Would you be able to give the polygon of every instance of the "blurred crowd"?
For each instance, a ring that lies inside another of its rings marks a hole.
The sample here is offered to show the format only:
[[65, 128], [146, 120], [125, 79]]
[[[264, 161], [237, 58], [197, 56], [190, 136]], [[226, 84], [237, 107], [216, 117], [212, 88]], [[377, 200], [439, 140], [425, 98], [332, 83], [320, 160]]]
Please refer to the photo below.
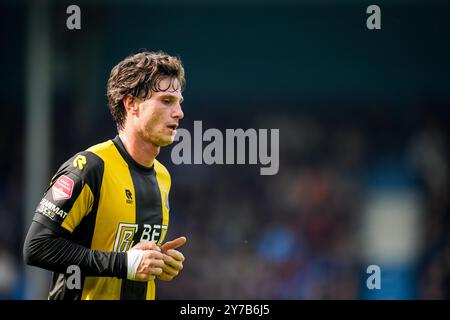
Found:
[[450, 266], [449, 244], [448, 163], [448, 134], [442, 120], [432, 115], [417, 115], [417, 121], [405, 121], [403, 117], [375, 112], [363, 114], [349, 112], [342, 115], [276, 115], [272, 114], [256, 119], [253, 125], [258, 128], [280, 128], [280, 171], [275, 177], [259, 176], [256, 169], [248, 166], [239, 167], [213, 166], [183, 166], [174, 170], [174, 190], [172, 194], [172, 214], [171, 235], [187, 234], [189, 241], [184, 251], [188, 258], [183, 276], [176, 280], [177, 285], [161, 283], [159, 287], [159, 298], [229, 299], [361, 299], [367, 276], [361, 258], [361, 245], [358, 241], [361, 211], [367, 192], [367, 178], [374, 163], [390, 157], [400, 158], [404, 167], [411, 167], [415, 177], [415, 189], [419, 190], [424, 203], [421, 247], [417, 248], [418, 256], [412, 296], [418, 299], [448, 299]]
[[[276, 176], [261, 176], [257, 165], [174, 165], [170, 163], [170, 148], [163, 149], [160, 158], [168, 167], [173, 179], [170, 199], [171, 215], [168, 239], [183, 235], [187, 236], [188, 242], [182, 251], [187, 259], [181, 276], [171, 282], [157, 282], [157, 299], [361, 299], [361, 287], [364, 283], [357, 232], [360, 225], [361, 207], [366, 195], [366, 178], [372, 163], [390, 154], [401, 158], [404, 164], [413, 168], [424, 203], [423, 236], [417, 269], [415, 298], [420, 299], [450, 299], [450, 247], [448, 187], [449, 169], [448, 153], [449, 139], [445, 122], [433, 113], [418, 116], [416, 120], [406, 121], [403, 116], [349, 110], [339, 113], [313, 113], [297, 111], [291, 113], [261, 113], [245, 122], [247, 128], [280, 128], [280, 170]], [[23, 144], [21, 131], [18, 126], [21, 120], [16, 114], [9, 127], [1, 126], [0, 140], [10, 150], [0, 159], [0, 299], [19, 299], [23, 297], [25, 283], [23, 279], [22, 244], [24, 238], [22, 217], [23, 213]], [[223, 117], [220, 123], [208, 121], [208, 127], [230, 127], [234, 124]], [[77, 150], [88, 146], [80, 146], [74, 138], [68, 150]], [[71, 156], [56, 149], [55, 157], [62, 160]]]

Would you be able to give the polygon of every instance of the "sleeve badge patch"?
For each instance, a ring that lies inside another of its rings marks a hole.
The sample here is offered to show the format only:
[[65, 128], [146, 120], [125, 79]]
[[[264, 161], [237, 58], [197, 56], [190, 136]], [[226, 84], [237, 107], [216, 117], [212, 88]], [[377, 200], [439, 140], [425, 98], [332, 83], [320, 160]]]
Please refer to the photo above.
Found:
[[71, 198], [74, 185], [74, 181], [63, 174], [54, 184], [52, 188], [52, 195], [54, 200], [60, 200], [69, 199]]

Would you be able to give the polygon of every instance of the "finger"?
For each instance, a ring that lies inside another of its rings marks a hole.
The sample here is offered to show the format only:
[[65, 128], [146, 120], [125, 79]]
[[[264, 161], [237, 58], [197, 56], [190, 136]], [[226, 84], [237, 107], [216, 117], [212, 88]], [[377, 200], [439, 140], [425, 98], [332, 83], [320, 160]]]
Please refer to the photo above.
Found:
[[165, 263], [175, 267], [183, 265], [184, 257], [182, 253], [178, 251], [174, 252], [171, 252], [171, 254], [165, 254], [163, 255], [163, 259]]
[[149, 241], [151, 242], [141, 242], [135, 245], [133, 248], [143, 250], [152, 250], [161, 251], [161, 250], [156, 244], [154, 241]]
[[166, 264], [162, 269], [163, 271], [163, 273], [165, 273], [171, 276], [174, 276], [178, 275], [178, 274], [181, 269], [177, 269], [172, 267], [172, 266]]
[[177, 260], [172, 257], [168, 255], [164, 255], [164, 259], [163, 259], [166, 265], [168, 265], [178, 270], [181, 270], [183, 267], [182, 261], [181, 260]]
[[175, 277], [173, 276], [172, 276], [164, 272], [162, 274], [157, 276], [158, 279], [164, 281], [170, 281]]
[[145, 250], [144, 253], [143, 258], [149, 259], [162, 260], [163, 260], [163, 254], [159, 252], [151, 250]]
[[161, 268], [151, 268], [150, 270], [150, 274], [156, 276], [161, 275], [163, 273], [163, 269]]
[[165, 266], [165, 262], [163, 260], [155, 259], [146, 259], [144, 262], [144, 266], [149, 269], [156, 267], [161, 268], [163, 268]]
[[187, 240], [186, 237], [183, 236], [171, 241], [169, 241], [165, 243], [161, 246], [161, 251], [164, 252], [171, 249], [175, 249], [185, 244]]
[[184, 255], [179, 251], [172, 249], [165, 252], [164, 251], [164, 255], [167, 255], [175, 259], [175, 260], [183, 262], [185, 259]]

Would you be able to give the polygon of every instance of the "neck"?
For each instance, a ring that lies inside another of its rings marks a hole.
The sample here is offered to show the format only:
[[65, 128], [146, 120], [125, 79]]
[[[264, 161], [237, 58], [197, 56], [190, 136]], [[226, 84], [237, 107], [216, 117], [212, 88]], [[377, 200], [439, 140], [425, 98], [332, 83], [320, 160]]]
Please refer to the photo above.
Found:
[[159, 153], [160, 147], [148, 142], [144, 141], [138, 134], [134, 134], [124, 131], [120, 131], [119, 136], [126, 150], [133, 159], [142, 166], [149, 167], [153, 165], [154, 160]]

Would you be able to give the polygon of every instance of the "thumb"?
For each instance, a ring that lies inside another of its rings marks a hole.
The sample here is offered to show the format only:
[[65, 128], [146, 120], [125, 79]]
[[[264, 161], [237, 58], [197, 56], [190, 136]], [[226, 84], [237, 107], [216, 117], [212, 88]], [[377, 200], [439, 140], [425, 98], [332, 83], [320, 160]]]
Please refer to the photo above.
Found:
[[164, 252], [165, 252], [171, 249], [175, 249], [185, 244], [187, 240], [186, 237], [182, 236], [183, 237], [180, 237], [171, 241], [169, 241], [165, 243], [161, 246], [161, 251]]
[[152, 241], [150, 242], [140, 242], [133, 247], [132, 249], [147, 250], [155, 250], [160, 251], [160, 248], [155, 244], [156, 243]]

